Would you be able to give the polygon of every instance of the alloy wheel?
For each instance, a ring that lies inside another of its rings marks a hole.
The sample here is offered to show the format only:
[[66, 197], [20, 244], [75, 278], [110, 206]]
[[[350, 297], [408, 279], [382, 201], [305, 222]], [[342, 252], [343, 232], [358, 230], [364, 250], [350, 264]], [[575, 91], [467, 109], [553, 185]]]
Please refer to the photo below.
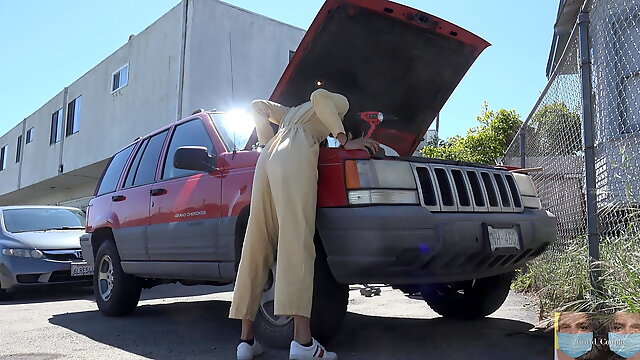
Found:
[[103, 301], [108, 301], [111, 297], [113, 289], [113, 261], [109, 255], [105, 255], [101, 260], [98, 269], [98, 287], [100, 295]]

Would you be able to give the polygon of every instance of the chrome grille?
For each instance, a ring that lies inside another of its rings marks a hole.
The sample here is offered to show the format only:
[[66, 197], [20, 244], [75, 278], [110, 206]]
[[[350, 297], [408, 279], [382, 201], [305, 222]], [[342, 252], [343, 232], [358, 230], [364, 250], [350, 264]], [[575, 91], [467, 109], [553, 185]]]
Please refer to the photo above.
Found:
[[80, 249], [76, 250], [43, 250], [44, 255], [48, 259], [58, 261], [75, 261], [84, 260]]
[[418, 189], [422, 205], [431, 211], [438, 212], [522, 212], [523, 208], [518, 187], [513, 177], [508, 171], [449, 165], [413, 163], [415, 177], [419, 185]]

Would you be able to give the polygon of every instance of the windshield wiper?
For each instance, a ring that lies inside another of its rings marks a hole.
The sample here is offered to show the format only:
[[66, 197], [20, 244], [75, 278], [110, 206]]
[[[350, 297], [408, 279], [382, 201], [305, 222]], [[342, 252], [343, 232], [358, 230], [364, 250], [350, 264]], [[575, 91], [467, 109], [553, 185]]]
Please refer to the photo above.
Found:
[[81, 226], [61, 226], [63, 227], [59, 227], [47, 229], [44, 231], [49, 230], [72, 230], [85, 229], [85, 227]]
[[45, 232], [53, 230], [82, 230], [86, 228], [83, 226], [63, 226], [61, 227], [52, 228], [40, 229], [33, 229], [23, 230], [13, 231], [9, 231], [10, 233], [14, 233], [35, 232]]

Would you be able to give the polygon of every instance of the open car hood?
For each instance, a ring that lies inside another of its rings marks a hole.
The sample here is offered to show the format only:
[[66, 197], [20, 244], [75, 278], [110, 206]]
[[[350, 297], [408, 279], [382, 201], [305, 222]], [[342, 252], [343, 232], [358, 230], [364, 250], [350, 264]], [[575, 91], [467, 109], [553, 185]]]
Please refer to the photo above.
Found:
[[310, 95], [316, 88], [322, 88], [345, 95], [350, 103], [350, 109], [344, 119], [345, 129], [358, 137], [368, 125], [358, 117], [358, 112], [369, 111], [379, 111], [385, 114], [385, 119], [371, 136], [397, 151], [400, 156], [407, 156], [413, 153], [431, 124], [457, 85], [479, 55], [489, 44], [478, 36], [437, 17], [393, 2], [382, 0], [327, 0], [308, 30], [271, 96], [271, 100], [289, 106], [294, 106], [309, 100]]

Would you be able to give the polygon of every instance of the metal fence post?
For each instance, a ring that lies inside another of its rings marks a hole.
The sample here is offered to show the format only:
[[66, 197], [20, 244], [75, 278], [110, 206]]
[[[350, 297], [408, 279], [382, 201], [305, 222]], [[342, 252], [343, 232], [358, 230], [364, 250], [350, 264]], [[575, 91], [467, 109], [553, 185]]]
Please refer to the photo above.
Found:
[[520, 167], [524, 169], [525, 167], [526, 169], [526, 162], [525, 158], [526, 154], [526, 145], [525, 147], [526, 136], [525, 132], [521, 129], [519, 133], [520, 147]]
[[588, 0], [578, 17], [579, 37], [580, 68], [582, 87], [582, 104], [584, 149], [586, 192], [587, 232], [589, 259], [589, 276], [592, 287], [596, 290], [600, 290], [600, 272], [597, 265], [594, 262], [600, 261], [596, 189], [596, 185], [593, 109], [592, 98], [592, 74], [589, 32], [590, 21], [588, 9]]

